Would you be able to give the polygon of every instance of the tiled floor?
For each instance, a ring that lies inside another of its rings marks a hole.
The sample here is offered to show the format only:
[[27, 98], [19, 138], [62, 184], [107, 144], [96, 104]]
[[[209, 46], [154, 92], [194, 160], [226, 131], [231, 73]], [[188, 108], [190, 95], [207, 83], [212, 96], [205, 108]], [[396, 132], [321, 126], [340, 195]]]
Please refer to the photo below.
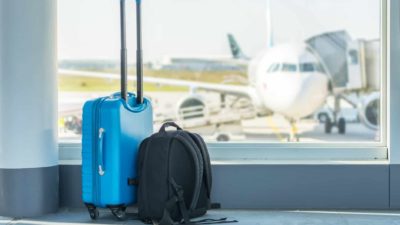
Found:
[[[213, 210], [208, 213], [206, 218], [215, 218], [228, 217], [228, 219], [235, 219], [240, 222], [232, 224], [243, 225], [400, 225], [400, 211], [343, 211], [339, 212], [335, 211], [276, 211], [254, 210]], [[125, 221], [121, 222], [115, 221], [108, 211], [101, 211], [100, 219], [95, 222], [91, 221], [85, 209], [62, 209], [56, 214], [52, 214], [36, 218], [14, 219], [0, 217], [0, 224], [15, 224], [54, 225], [59, 224], [63, 225], [86, 224], [144, 224], [138, 221]]]

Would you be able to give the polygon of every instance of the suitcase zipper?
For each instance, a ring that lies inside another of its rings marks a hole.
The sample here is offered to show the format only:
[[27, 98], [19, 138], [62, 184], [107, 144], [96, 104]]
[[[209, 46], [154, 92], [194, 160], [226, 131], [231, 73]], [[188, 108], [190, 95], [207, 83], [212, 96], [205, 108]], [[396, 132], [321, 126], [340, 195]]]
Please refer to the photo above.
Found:
[[97, 184], [95, 175], [93, 172], [93, 165], [97, 164], [96, 163], [95, 148], [95, 144], [93, 141], [95, 137], [96, 117], [97, 105], [100, 99], [96, 99], [93, 103], [91, 113], [92, 111], [92, 120], [91, 124], [92, 136], [90, 141], [92, 142], [92, 151], [91, 149], [92, 157], [92, 180], [93, 182], [92, 195], [93, 203], [95, 204], [97, 199], [96, 194], [96, 190]]
[[100, 196], [101, 190], [100, 183], [100, 179], [98, 175], [98, 167], [97, 169], [98, 161], [98, 141], [97, 143], [99, 133], [100, 121], [100, 114], [101, 107], [100, 107], [106, 98], [99, 98], [96, 102], [94, 106], [94, 130], [92, 139], [93, 143], [94, 162], [92, 170], [93, 170], [93, 179], [95, 184], [94, 193], [93, 191], [94, 197], [93, 199], [96, 201], [97, 204], [101, 203], [100, 202]]

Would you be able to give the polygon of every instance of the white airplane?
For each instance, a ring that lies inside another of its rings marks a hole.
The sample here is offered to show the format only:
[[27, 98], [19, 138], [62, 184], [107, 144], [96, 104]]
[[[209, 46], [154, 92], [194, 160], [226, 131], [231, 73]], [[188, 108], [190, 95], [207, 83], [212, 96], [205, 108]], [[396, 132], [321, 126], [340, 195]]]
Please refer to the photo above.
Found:
[[[295, 138], [295, 133], [294, 122], [312, 113], [321, 107], [325, 101], [329, 93], [329, 78], [318, 59], [311, 49], [303, 44], [301, 45], [281, 45], [270, 48], [250, 63], [249, 70], [249, 82], [250, 86], [246, 86], [219, 84], [214, 84], [202, 82], [196, 82], [180, 80], [149, 77], [144, 77], [144, 82], [168, 85], [189, 87], [192, 93], [199, 89], [222, 93], [226, 95], [232, 95], [246, 97], [250, 98], [258, 110], [269, 110], [283, 115], [290, 120], [293, 126], [292, 138]], [[83, 76], [110, 79], [119, 79], [119, 75], [95, 72], [59, 70], [60, 74], [71, 76]], [[197, 95], [193, 94], [180, 102], [181, 106], [190, 101], [201, 103], [201, 98]], [[128, 80], [135, 80], [135, 76], [129, 76]]]
[[[189, 87], [191, 94], [178, 103], [178, 109], [184, 106], [206, 106], [201, 96], [193, 93], [197, 90], [203, 90], [221, 93], [221, 96], [230, 95], [249, 98], [258, 112], [274, 112], [282, 115], [290, 121], [292, 128], [290, 134], [289, 140], [298, 141], [297, 130], [295, 124], [300, 119], [310, 115], [317, 111], [326, 101], [329, 94], [336, 94], [340, 99], [341, 93], [333, 93], [331, 77], [324, 63], [312, 47], [305, 42], [273, 45], [271, 24], [269, 27], [268, 47], [253, 59], [249, 60], [243, 53], [232, 35], [228, 35], [233, 57], [241, 61], [248, 60], [248, 85], [244, 86], [223, 84], [215, 84], [203, 82], [198, 82], [150, 77], [144, 77], [144, 82], [166, 85], [180, 86]], [[111, 79], [119, 79], [119, 74], [114, 74], [83, 71], [58, 70], [60, 74], [71, 76], [82, 76]], [[337, 126], [340, 133], [345, 133], [346, 121], [344, 118], [336, 118], [336, 112], [334, 119], [325, 121], [325, 132], [330, 134], [332, 126]], [[135, 80], [135, 76], [128, 76], [128, 80]], [[267, 17], [270, 17], [269, 7], [267, 7]], [[374, 124], [373, 128], [377, 129], [377, 124]], [[369, 113], [365, 111], [365, 116]], [[269, 24], [271, 20], [267, 19]]]

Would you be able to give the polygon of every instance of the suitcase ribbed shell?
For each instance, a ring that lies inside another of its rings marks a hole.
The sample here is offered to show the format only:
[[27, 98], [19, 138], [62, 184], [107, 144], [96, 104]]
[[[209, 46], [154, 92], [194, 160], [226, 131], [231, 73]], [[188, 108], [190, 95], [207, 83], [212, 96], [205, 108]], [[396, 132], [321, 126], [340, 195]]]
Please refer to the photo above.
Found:
[[[142, 140], [153, 133], [153, 129], [152, 108], [149, 100], [145, 99], [144, 103], [140, 105], [132, 107], [130, 106], [135, 105], [136, 99], [132, 93], [128, 96], [129, 106], [116, 94], [112, 97], [107, 97], [91, 100], [85, 103], [83, 110], [82, 135], [82, 197], [84, 203], [91, 204], [98, 207], [122, 206], [127, 206], [136, 203], [136, 186], [128, 185], [128, 179], [136, 178], [137, 174], [136, 168], [138, 148]], [[99, 129], [103, 129], [102, 156], [100, 153]], [[99, 173], [99, 165], [103, 166], [104, 174]]]

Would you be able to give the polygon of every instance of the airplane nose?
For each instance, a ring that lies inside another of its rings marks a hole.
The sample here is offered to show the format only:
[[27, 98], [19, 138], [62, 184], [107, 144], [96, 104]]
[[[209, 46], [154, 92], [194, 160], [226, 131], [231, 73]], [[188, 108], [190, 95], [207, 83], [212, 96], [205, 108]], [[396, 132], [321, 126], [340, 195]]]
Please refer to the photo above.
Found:
[[[311, 113], [322, 104], [326, 97], [327, 93], [328, 79], [324, 74], [312, 73], [299, 73], [297, 74], [282, 74], [278, 77], [264, 81], [262, 84], [264, 95], [264, 102], [267, 107], [274, 111], [293, 118], [298, 118], [309, 115]], [[269, 85], [267, 90], [265, 85]]]

